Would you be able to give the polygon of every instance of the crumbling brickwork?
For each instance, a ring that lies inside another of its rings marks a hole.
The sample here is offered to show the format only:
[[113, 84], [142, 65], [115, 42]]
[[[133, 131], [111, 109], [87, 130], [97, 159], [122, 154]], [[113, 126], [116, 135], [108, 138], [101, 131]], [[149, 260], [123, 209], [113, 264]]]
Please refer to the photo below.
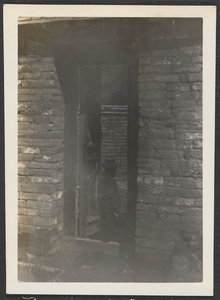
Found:
[[[202, 45], [185, 47], [177, 47], [172, 49], [152, 51], [146, 54], [141, 54], [139, 60], [139, 109], [140, 117], [139, 121], [138, 158], [138, 195], [136, 209], [136, 253], [142, 263], [144, 259], [149, 263], [160, 265], [164, 269], [168, 267], [176, 272], [193, 267], [193, 263], [188, 263], [191, 254], [202, 246], [201, 238], [202, 234]], [[190, 256], [186, 260], [177, 259], [179, 266], [175, 263], [175, 257], [181, 257], [181, 251]], [[196, 253], [199, 262], [201, 254]]]
[[28, 248], [28, 251], [35, 254], [55, 252], [60, 246], [60, 239], [62, 235], [63, 227], [63, 161], [64, 127], [64, 103], [53, 59], [49, 57], [27, 56], [21, 56], [18, 65], [19, 71], [18, 94], [18, 170], [19, 192], [18, 206], [19, 212], [18, 222], [19, 222], [19, 244]]

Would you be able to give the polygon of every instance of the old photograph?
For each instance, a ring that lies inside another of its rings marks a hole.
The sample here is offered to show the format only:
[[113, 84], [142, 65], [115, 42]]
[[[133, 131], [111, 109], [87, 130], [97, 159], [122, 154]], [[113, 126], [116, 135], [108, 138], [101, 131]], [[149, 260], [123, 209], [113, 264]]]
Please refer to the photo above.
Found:
[[24, 16], [20, 14], [17, 20], [17, 214], [17, 280], [21, 283], [51, 282], [62, 283], [202, 283], [204, 279], [204, 122], [203, 64], [204, 60], [203, 17], [107, 17]]

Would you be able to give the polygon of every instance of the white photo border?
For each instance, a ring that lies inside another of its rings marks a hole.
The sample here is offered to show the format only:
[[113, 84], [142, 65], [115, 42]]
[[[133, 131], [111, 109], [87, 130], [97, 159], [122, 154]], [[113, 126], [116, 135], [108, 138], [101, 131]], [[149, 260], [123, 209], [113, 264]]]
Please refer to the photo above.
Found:
[[[4, 70], [5, 110], [5, 164], [6, 226], [6, 293], [11, 294], [24, 294], [83, 295], [155, 295], [209, 296], [213, 295], [213, 269], [214, 235], [214, 149], [215, 127], [215, 78], [216, 52], [216, 6], [156, 6], [120, 5], [48, 5], [4, 4], [3, 9], [4, 31]], [[17, 222], [18, 218], [17, 199], [18, 192], [17, 175], [17, 146], [18, 142], [17, 133], [17, 108], [18, 56], [18, 17], [63, 17], [67, 18], [76, 17], [137, 17], [144, 18], [148, 17], [165, 18], [173, 17], [178, 18], [203, 18], [203, 134], [203, 282], [199, 283], [81, 283], [77, 282], [65, 283], [58, 282], [54, 283], [30, 283], [18, 282], [17, 277]]]

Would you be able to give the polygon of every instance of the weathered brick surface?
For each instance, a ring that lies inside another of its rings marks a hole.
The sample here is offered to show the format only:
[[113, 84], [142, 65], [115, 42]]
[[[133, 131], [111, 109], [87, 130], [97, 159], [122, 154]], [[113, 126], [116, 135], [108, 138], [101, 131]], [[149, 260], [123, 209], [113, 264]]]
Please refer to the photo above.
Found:
[[36, 254], [52, 252], [59, 248], [63, 229], [63, 155], [64, 133], [64, 103], [53, 59], [49, 57], [26, 56], [24, 57], [19, 57], [18, 107], [18, 169], [19, 191], [18, 203], [19, 209], [19, 241], [31, 252]]
[[127, 124], [127, 106], [123, 105], [113, 105], [115, 106], [107, 105], [101, 105], [101, 129], [102, 133], [101, 148], [101, 158], [103, 163], [106, 159], [110, 159], [114, 158], [116, 162], [117, 166], [116, 180], [119, 190], [121, 202], [121, 210], [124, 211], [126, 210], [127, 200]]
[[202, 233], [202, 49], [201, 45], [186, 47], [178, 47], [172, 50], [151, 51], [147, 54], [142, 54], [139, 59], [139, 109], [140, 113], [138, 149], [138, 196], [136, 208], [136, 254], [146, 255], [148, 261], [154, 259], [157, 266], [157, 256], [153, 255], [153, 251], [163, 254], [165, 252], [169, 254], [164, 258], [169, 265], [177, 245], [187, 236], [189, 241], [195, 240]]

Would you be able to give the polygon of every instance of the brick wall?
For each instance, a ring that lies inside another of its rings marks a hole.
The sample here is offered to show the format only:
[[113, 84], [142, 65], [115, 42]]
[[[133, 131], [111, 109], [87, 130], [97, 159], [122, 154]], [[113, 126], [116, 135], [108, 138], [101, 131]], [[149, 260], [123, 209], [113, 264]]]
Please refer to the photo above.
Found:
[[29, 252], [36, 254], [53, 252], [60, 247], [60, 238], [62, 237], [63, 225], [63, 154], [64, 132], [64, 103], [53, 59], [49, 57], [27, 56], [20, 56], [18, 64], [19, 75], [18, 98], [18, 165], [19, 199], [18, 203], [19, 209], [19, 245], [27, 248]]
[[126, 212], [127, 196], [127, 132], [128, 114], [126, 105], [101, 105], [101, 130], [102, 134], [101, 145], [101, 159], [102, 163], [107, 159], [115, 158], [116, 163], [117, 167], [116, 180], [119, 190], [121, 203], [121, 210]]
[[[182, 279], [184, 270], [193, 271], [192, 252], [201, 250], [202, 216], [202, 49], [201, 45], [186, 47], [177, 47], [173, 49], [150, 51], [146, 54], [141, 54], [139, 61], [139, 107], [140, 115], [138, 149], [138, 196], [136, 208], [136, 247], [137, 261], [143, 262], [144, 258], [149, 263], [159, 265], [164, 269], [172, 270], [173, 275]], [[197, 257], [201, 257], [201, 253], [196, 253]]]

